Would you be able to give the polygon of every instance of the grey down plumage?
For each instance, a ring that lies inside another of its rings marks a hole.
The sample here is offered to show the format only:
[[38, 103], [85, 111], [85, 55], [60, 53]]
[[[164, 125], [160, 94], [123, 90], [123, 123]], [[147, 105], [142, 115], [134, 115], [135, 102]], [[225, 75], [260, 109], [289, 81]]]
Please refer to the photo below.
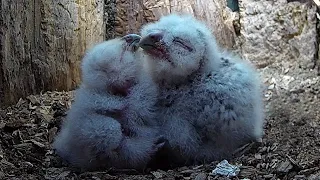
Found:
[[180, 164], [194, 164], [227, 158], [240, 146], [252, 141], [261, 139], [263, 132], [263, 121], [264, 117], [262, 95], [259, 76], [254, 67], [250, 63], [235, 57], [228, 53], [220, 51], [212, 34], [205, 24], [188, 15], [173, 14], [162, 17], [159, 21], [145, 25], [141, 31], [140, 47], [144, 49], [146, 66], [149, 73], [158, 86], [160, 94], [157, 104], [158, 113], [157, 120], [161, 123], [163, 136], [168, 140], [170, 148], [168, 153], [173, 161]]
[[58, 155], [73, 166], [88, 170], [108, 167], [123, 168], [133, 168], [140, 169], [144, 168], [157, 150], [164, 144], [158, 132], [157, 124], [153, 119], [154, 115], [153, 108], [156, 101], [157, 89], [149, 76], [145, 76], [141, 69], [141, 65], [139, 54], [137, 50], [137, 44], [140, 40], [140, 36], [134, 34], [130, 34], [121, 38], [112, 39], [96, 45], [87, 52], [82, 62], [82, 84], [76, 92], [75, 99], [70, 109], [59, 133], [55, 139], [53, 146]]

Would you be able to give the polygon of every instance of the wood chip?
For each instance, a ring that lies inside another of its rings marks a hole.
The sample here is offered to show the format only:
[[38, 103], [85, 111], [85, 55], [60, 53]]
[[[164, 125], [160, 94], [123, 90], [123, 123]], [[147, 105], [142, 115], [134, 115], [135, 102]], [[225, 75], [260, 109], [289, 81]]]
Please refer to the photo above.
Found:
[[162, 178], [164, 174], [162, 172], [156, 171], [154, 171], [150, 173], [154, 176], [154, 177], [160, 179], [158, 178]]
[[308, 180], [319, 180], [320, 178], [320, 170], [318, 173], [310, 175], [308, 178]]
[[33, 144], [41, 148], [44, 148], [45, 146], [45, 145], [35, 140], [30, 140]]
[[270, 179], [274, 177], [276, 175], [272, 174], [269, 174], [262, 176], [267, 179]]
[[188, 170], [184, 170], [179, 173], [184, 174], [188, 174], [189, 175], [193, 173], [194, 171], [189, 169]]
[[15, 107], [20, 108], [18, 107], [22, 107], [20, 106], [26, 102], [24, 101], [21, 97], [17, 103], [16, 103]]
[[27, 99], [34, 105], [40, 105], [40, 102], [36, 96], [32, 95], [29, 96], [25, 99]]
[[200, 165], [193, 168], [195, 170], [199, 169], [203, 167], [203, 165]]
[[0, 129], [3, 129], [6, 125], [6, 123], [2, 122], [0, 124]]
[[54, 127], [50, 129], [48, 133], [48, 139], [49, 143], [52, 143], [55, 137], [58, 130], [58, 128], [56, 127]]
[[65, 171], [61, 173], [57, 178], [58, 179], [65, 179], [70, 173], [70, 171]]
[[262, 158], [261, 154], [255, 154], [255, 158], [259, 160], [263, 159]]
[[287, 160], [285, 161], [280, 163], [280, 164], [277, 168], [277, 172], [282, 173], [288, 173], [293, 167], [293, 166], [289, 160]]
[[195, 178], [195, 180], [206, 180], [206, 179], [208, 175], [205, 173], [199, 173]]

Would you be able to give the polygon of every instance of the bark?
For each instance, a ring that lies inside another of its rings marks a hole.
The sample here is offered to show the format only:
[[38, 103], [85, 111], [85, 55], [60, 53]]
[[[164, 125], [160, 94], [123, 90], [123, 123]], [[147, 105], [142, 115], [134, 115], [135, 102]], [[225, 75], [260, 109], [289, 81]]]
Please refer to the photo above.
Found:
[[228, 9], [226, 0], [217, 0], [213, 1], [201, 0], [163, 0], [159, 1], [151, 0], [140, 0], [134, 1], [137, 3], [129, 3], [124, 0], [121, 1], [119, 0], [116, 6], [116, 12], [115, 35], [118, 36], [133, 32], [138, 33], [142, 25], [148, 22], [152, 22], [158, 20], [161, 16], [166, 15], [170, 13], [187, 13], [193, 15], [199, 19], [204, 21], [211, 29], [214, 29], [213, 33], [217, 38], [218, 43], [222, 46], [229, 49], [233, 49], [235, 45], [236, 28], [234, 27], [237, 22], [238, 24], [239, 18], [238, 13], [233, 13], [229, 7]]
[[55, 90], [70, 90], [76, 87], [80, 80], [80, 74], [79, 65], [86, 49], [98, 42], [103, 40], [105, 35], [105, 26], [103, 22], [104, 4], [103, 0], [90, 0], [86, 1], [66, 0], [35, 0], [31, 1], [27, 0], [2, 0], [0, 10], [0, 37], [1, 41], [0, 64], [0, 106], [8, 105], [30, 94], [36, 94], [42, 91]]
[[146, 9], [144, 2], [144, 0], [128, 1], [124, 0], [120, 0], [116, 2], [115, 25], [114, 29], [115, 31], [115, 36], [121, 36], [130, 33], [139, 33], [139, 31], [142, 25], [148, 22], [151, 22], [157, 19], [150, 17], [152, 14], [149, 9]]
[[115, 26], [116, 20], [115, 22], [116, 14], [116, 0], [104, 0], [105, 6], [104, 12], [105, 14], [105, 19], [104, 19], [106, 26], [105, 25], [106, 33], [106, 39], [111, 39], [115, 37]]

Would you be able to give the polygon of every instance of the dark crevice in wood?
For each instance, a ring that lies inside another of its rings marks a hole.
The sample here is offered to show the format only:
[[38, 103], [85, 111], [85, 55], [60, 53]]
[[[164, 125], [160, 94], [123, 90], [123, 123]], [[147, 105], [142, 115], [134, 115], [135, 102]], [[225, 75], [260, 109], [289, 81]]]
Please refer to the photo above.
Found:
[[104, 18], [106, 23], [105, 24], [106, 29], [105, 39], [111, 39], [115, 37], [115, 26], [116, 10], [116, 0], [104, 0]]
[[[4, 99], [4, 74], [3, 70], [4, 52], [4, 38], [5, 26], [4, 22], [3, 17], [4, 14], [0, 14], [0, 107], [5, 104]], [[0, 2], [0, 11], [3, 12], [2, 2], [1, 4]]]
[[316, 40], [316, 45], [317, 53], [315, 53], [314, 62], [314, 66], [317, 70], [317, 75], [320, 76], [320, 7], [317, 7], [317, 11], [316, 18], [317, 18], [316, 31], [317, 32], [316, 35], [317, 36], [316, 38], [317, 42]]

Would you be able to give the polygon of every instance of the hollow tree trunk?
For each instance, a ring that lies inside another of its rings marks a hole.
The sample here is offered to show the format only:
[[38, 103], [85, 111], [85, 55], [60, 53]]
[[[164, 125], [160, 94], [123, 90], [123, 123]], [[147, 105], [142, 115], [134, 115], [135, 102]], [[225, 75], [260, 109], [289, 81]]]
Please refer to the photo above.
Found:
[[239, 18], [236, 13], [232, 13], [228, 7], [227, 9], [227, 4], [226, 0], [216, 0], [212, 1], [202, 0], [140, 0], [133, 1], [136, 3], [129, 3], [129, 1], [119, 0], [116, 4], [115, 31], [116, 36], [122, 35], [133, 32], [138, 33], [144, 23], [151, 22], [158, 20], [161, 16], [166, 15], [172, 13], [187, 13], [193, 15], [199, 19], [204, 21], [211, 28], [215, 30], [213, 33], [217, 38], [218, 43], [224, 47], [230, 49], [234, 49], [235, 43], [234, 39], [236, 35], [235, 28], [235, 22], [238, 22]]
[[105, 27], [103, 19], [104, 11], [104, 0], [54, 0], [1, 0], [0, 9], [0, 30], [1, 48], [0, 57], [0, 106], [7, 105], [16, 102], [19, 98], [38, 93], [42, 91], [53, 90], [69, 90], [75, 88], [80, 80], [80, 76], [79, 65], [86, 49], [95, 43], [103, 40], [105, 35]]

